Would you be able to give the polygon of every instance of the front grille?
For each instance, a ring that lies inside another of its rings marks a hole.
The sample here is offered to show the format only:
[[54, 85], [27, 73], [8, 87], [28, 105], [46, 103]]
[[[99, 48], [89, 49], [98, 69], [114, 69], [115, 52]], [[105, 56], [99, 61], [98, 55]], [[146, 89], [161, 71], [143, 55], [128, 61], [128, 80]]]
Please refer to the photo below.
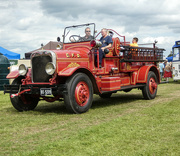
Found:
[[45, 67], [48, 62], [52, 62], [52, 58], [48, 55], [40, 55], [42, 56], [37, 56], [32, 58], [32, 70], [33, 82], [49, 82], [49, 79], [53, 77], [49, 75], [48, 75], [45, 70]]

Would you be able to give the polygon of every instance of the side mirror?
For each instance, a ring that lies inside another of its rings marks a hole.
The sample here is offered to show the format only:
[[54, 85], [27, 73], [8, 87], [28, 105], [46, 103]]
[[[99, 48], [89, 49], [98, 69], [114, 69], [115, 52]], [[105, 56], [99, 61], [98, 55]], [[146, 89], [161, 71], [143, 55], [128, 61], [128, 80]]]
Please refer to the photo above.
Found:
[[57, 41], [60, 42], [60, 37], [57, 37]]

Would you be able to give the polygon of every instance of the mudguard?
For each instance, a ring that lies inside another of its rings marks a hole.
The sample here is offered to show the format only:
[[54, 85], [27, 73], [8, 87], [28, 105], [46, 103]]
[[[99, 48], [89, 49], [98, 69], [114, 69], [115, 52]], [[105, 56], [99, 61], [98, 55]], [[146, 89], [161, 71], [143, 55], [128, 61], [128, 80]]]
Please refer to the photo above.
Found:
[[20, 75], [18, 70], [15, 70], [11, 72], [5, 77], [8, 79], [14, 79], [18, 77]]
[[57, 75], [62, 76], [69, 76], [73, 74], [78, 68], [79, 70], [79, 67], [72, 67], [70, 68], [65, 68], [57, 73], [59, 74]]
[[138, 71], [137, 78], [137, 83], [147, 83], [147, 79], [149, 71], [153, 71], [156, 75], [158, 82], [159, 84], [160, 82], [160, 75], [158, 69], [157, 70], [156, 66], [152, 65], [153, 66], [145, 66], [141, 67]]

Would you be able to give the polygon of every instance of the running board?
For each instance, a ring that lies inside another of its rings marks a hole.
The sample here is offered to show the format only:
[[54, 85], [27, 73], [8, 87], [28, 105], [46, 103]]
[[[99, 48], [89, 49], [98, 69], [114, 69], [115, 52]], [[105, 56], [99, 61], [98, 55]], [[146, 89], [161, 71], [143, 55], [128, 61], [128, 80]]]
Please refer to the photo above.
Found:
[[117, 91], [121, 91], [129, 89], [141, 88], [145, 86], [147, 84], [138, 84], [136, 85], [122, 86], [121, 89], [112, 91], [102, 91], [102, 93], [116, 93]]

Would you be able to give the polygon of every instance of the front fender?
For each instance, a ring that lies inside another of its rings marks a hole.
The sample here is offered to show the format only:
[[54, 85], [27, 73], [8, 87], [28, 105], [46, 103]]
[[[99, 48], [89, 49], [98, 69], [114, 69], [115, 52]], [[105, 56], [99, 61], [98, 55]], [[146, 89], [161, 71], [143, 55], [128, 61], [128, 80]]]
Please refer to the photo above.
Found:
[[147, 79], [149, 71], [153, 71], [156, 75], [158, 82], [159, 84], [160, 82], [160, 75], [158, 70], [156, 66], [152, 65], [150, 66], [145, 66], [141, 67], [138, 71], [137, 78], [137, 83], [147, 83]]
[[93, 85], [94, 93], [100, 93], [100, 81], [97, 81], [94, 76], [89, 69], [85, 68], [76, 67], [72, 67], [70, 68], [65, 68], [62, 70], [58, 72], [58, 76], [70, 76], [76, 72], [81, 72], [86, 74], [90, 78]]
[[65, 68], [62, 70], [58, 72], [58, 76], [70, 76], [78, 69], [80, 68], [78, 67], [72, 67], [70, 68]]
[[[19, 70], [13, 70], [15, 71], [11, 71], [6, 77], [8, 79], [15, 79], [20, 76], [22, 75], [19, 74]], [[29, 72], [25, 75], [31, 77], [31, 67], [30, 69], [29, 67], [28, 71]], [[24, 76], [23, 75], [23, 77], [24, 77]]]
[[17, 70], [15, 70], [11, 72], [5, 77], [8, 79], [14, 79], [20, 76], [19, 71]]

